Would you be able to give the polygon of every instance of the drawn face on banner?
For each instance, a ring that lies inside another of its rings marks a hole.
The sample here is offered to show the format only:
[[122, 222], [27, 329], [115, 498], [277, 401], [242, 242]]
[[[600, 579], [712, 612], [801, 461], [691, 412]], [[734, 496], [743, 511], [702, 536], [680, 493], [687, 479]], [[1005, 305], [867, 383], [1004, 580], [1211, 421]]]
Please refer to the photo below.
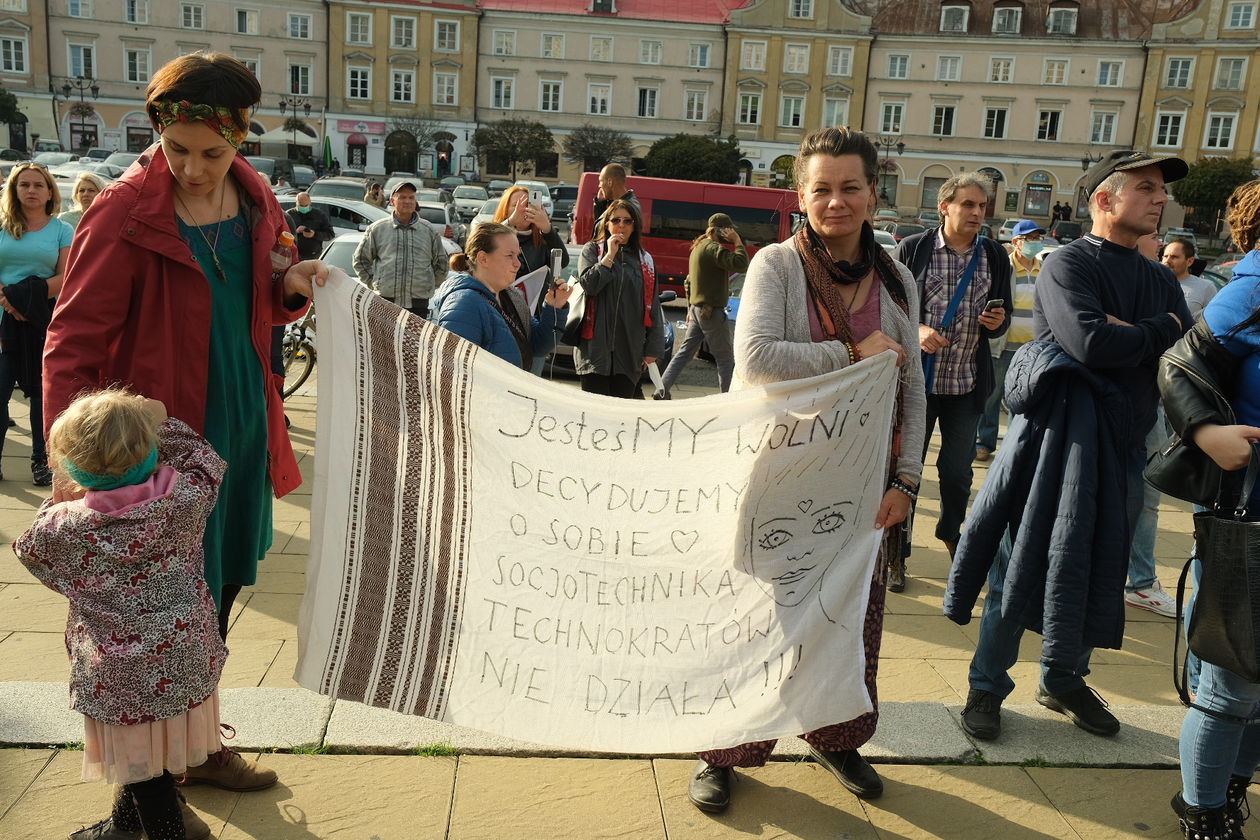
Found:
[[779, 606], [795, 607], [820, 590], [824, 576], [855, 535], [855, 502], [834, 496], [801, 499], [787, 487], [772, 484], [753, 508], [747, 523], [749, 532], [746, 544], [748, 570]]

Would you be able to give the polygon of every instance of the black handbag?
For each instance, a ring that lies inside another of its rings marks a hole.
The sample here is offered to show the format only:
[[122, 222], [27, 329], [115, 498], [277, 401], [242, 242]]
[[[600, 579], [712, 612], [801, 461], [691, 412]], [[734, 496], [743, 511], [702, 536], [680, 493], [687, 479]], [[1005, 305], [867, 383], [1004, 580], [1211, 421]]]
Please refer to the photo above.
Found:
[[1162, 447], [1151, 455], [1143, 472], [1145, 481], [1163, 494], [1206, 507], [1213, 507], [1222, 496], [1227, 496], [1238, 487], [1236, 477], [1222, 469], [1200, 449], [1174, 433]]
[[[1202, 565], [1202, 575], [1197, 587], [1194, 608], [1186, 635], [1189, 649], [1202, 660], [1226, 669], [1251, 682], [1260, 682], [1260, 522], [1248, 516], [1247, 506], [1260, 474], [1260, 444], [1253, 444], [1250, 460], [1236, 504], [1194, 514], [1196, 553]], [[1184, 566], [1178, 585], [1177, 632], [1174, 653], [1174, 665], [1178, 658], [1176, 646], [1180, 644], [1185, 583], [1193, 559]], [[1185, 664], [1179, 670], [1174, 666], [1174, 679], [1183, 703], [1191, 706], [1185, 686]]]

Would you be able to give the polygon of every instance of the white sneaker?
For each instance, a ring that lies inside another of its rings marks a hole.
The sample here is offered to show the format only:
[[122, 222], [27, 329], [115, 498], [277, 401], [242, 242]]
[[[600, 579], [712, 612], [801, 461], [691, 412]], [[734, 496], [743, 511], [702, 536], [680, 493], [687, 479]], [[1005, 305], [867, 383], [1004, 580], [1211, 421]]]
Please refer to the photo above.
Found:
[[1175, 598], [1166, 591], [1157, 580], [1150, 588], [1125, 593], [1125, 601], [1128, 605], [1153, 612], [1165, 617], [1176, 618], [1176, 605]]

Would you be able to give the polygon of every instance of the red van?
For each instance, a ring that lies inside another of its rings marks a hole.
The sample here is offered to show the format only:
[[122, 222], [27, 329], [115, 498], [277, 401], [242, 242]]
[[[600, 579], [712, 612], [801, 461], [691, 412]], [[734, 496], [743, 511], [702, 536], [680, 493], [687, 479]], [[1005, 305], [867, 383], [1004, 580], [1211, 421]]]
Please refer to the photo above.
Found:
[[[763, 245], [784, 241], [793, 233], [795, 218], [801, 216], [797, 192], [782, 189], [628, 176], [627, 188], [633, 191], [642, 208], [645, 228], [641, 233], [644, 247], [653, 257], [660, 288], [682, 295], [692, 241], [705, 231], [708, 217], [722, 211], [731, 217], [746, 245], [750, 257]], [[590, 240], [594, 227], [593, 210], [598, 184], [598, 172], [582, 173], [574, 209], [573, 242], [583, 244]]]

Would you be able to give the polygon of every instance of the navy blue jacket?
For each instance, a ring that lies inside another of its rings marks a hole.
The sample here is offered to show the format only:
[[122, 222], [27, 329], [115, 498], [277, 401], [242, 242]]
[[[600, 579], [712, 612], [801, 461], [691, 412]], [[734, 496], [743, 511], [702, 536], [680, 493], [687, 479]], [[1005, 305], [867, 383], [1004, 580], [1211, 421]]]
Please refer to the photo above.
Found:
[[1012, 548], [1002, 599], [1002, 615], [1044, 635], [1043, 663], [1073, 668], [1087, 647], [1120, 648], [1124, 636], [1124, 587], [1131, 543], [1126, 510], [1127, 480], [1124, 441], [1131, 421], [1125, 393], [1111, 380], [1077, 362], [1057, 343], [1034, 339], [1015, 352], [1006, 381], [1006, 398], [1012, 417], [1009, 430], [968, 517], [951, 568], [944, 603], [944, 615], [959, 624], [967, 624], [1004, 534], [1010, 529]]

